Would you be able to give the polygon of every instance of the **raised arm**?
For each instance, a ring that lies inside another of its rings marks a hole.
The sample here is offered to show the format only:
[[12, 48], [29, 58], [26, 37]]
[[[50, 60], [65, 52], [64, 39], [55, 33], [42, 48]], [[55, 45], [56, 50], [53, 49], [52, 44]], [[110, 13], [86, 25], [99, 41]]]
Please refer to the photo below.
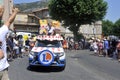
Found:
[[14, 8], [12, 14], [11, 15], [5, 23], [4, 25], [8, 26], [9, 28], [10, 26], [14, 20], [16, 16], [16, 15], [19, 11], [18, 8]]
[[0, 40], [0, 61], [4, 56], [4, 54], [2, 50], [2, 42]]
[[0, 48], [0, 61], [4, 56], [4, 54], [2, 50]]

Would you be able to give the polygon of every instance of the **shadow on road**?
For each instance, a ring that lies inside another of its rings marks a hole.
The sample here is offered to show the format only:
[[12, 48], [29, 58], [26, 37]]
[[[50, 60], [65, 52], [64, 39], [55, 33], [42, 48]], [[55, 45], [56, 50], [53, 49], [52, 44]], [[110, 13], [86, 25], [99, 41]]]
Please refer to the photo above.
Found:
[[62, 72], [64, 70], [62, 68], [58, 67], [48, 67], [36, 66], [29, 66], [28, 65], [27, 70], [35, 72], [41, 72], [45, 73], [56, 72]]

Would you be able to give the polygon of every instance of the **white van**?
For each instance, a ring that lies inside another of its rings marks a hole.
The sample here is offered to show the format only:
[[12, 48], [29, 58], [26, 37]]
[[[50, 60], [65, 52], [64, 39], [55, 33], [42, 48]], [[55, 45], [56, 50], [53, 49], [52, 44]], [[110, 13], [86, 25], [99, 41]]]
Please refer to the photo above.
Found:
[[28, 36], [29, 39], [31, 37], [31, 33], [27, 32], [18, 32], [16, 33], [18, 37], [18, 35], [20, 35], [24, 36]]

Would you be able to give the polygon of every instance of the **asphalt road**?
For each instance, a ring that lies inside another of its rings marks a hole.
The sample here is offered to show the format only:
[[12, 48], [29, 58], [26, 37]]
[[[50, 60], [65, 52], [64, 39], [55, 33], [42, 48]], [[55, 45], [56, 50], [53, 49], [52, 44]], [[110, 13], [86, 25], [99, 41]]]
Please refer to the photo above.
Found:
[[9, 73], [10, 80], [120, 80], [120, 63], [116, 61], [118, 60], [113, 59], [109, 59], [105, 57], [99, 57], [91, 54], [94, 53], [89, 51], [89, 50], [82, 50], [78, 51], [66, 51], [66, 60], [67, 62], [65, 70], [61, 71], [57, 68], [52, 67], [52, 68], [34, 67], [33, 70], [29, 70], [28, 67], [28, 57], [20, 58], [16, 59], [12, 62], [10, 62]]

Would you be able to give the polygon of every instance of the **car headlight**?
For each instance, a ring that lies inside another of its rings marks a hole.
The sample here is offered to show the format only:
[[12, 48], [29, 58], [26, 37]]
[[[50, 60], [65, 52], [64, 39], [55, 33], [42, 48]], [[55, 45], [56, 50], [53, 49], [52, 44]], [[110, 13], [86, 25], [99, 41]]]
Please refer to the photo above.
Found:
[[36, 56], [36, 53], [31, 51], [30, 54], [30, 55], [35, 56]]
[[55, 53], [55, 55], [60, 57], [64, 55], [64, 52], [59, 52], [61, 53]]

